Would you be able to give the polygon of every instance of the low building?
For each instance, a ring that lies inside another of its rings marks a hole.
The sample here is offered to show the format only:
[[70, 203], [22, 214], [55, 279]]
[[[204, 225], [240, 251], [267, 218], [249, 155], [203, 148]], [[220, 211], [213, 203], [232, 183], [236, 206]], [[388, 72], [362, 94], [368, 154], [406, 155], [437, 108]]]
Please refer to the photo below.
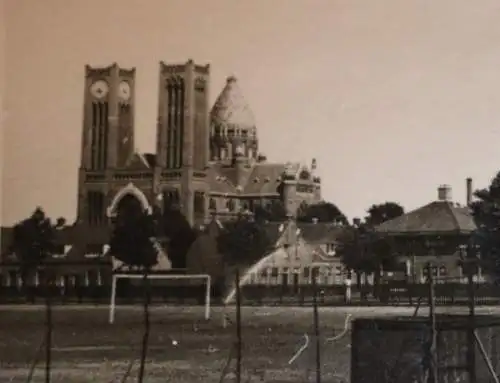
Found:
[[[433, 273], [438, 283], [446, 280], [459, 282], [464, 276], [462, 268], [459, 264], [460, 258], [463, 254], [463, 249], [468, 243], [472, 234], [476, 229], [475, 221], [468, 207], [454, 202], [451, 197], [451, 188], [447, 185], [438, 186], [437, 200], [394, 219], [385, 222], [373, 229], [376, 233], [390, 243], [392, 256], [396, 257], [398, 265], [397, 270], [387, 271], [384, 276], [389, 277], [398, 275], [420, 284], [426, 280], [426, 266], [430, 261]], [[471, 199], [470, 179], [467, 184], [467, 202]]]

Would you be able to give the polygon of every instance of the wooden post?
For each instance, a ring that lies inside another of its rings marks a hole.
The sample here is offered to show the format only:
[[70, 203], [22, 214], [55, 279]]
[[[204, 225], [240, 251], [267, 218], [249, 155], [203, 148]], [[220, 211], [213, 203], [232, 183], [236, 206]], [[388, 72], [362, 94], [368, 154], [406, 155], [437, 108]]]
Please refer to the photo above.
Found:
[[51, 292], [52, 294], [49, 267], [45, 265], [45, 287], [46, 323], [46, 336], [45, 343], [46, 347], [45, 350], [46, 354], [45, 369], [45, 383], [51, 383], [51, 362], [52, 356], [51, 352], [52, 344], [52, 301]]
[[[318, 312], [317, 291], [317, 286], [316, 275], [312, 275], [313, 293], [313, 302], [314, 324], [315, 341], [316, 351], [316, 383], [321, 383], [321, 349], [319, 327], [319, 316]], [[316, 272], [313, 273], [316, 274]]]
[[475, 338], [475, 289], [473, 276], [474, 274], [474, 267], [476, 264], [473, 260], [475, 255], [474, 249], [469, 242], [467, 249], [467, 256], [464, 260], [467, 272], [468, 286], [468, 293], [469, 297], [468, 301], [469, 313], [469, 326], [467, 334], [467, 362], [469, 373], [469, 383], [477, 383], [476, 368], [476, 360], [475, 349], [476, 345]]
[[235, 283], [236, 289], [236, 327], [237, 345], [236, 349], [237, 353], [236, 376], [236, 382], [241, 383], [241, 375], [242, 353], [242, 345], [241, 322], [241, 300], [240, 281], [240, 277], [239, 270], [237, 267], [236, 272], [236, 279]]
[[430, 352], [429, 359], [430, 364], [429, 369], [429, 378], [428, 383], [438, 383], [438, 373], [436, 356], [437, 336], [436, 324], [435, 307], [435, 301], [434, 280], [430, 261], [427, 265], [429, 292], [428, 290], [429, 298], [429, 317], [431, 337], [430, 341], [429, 354]]

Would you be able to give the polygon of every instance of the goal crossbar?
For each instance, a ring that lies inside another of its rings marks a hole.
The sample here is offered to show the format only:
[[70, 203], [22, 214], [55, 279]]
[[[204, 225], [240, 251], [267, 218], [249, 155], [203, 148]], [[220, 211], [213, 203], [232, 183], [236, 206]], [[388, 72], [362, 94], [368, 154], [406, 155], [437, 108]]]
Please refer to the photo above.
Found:
[[[210, 306], [211, 284], [211, 277], [207, 274], [149, 274], [145, 277], [149, 279], [201, 279], [206, 281], [205, 310], [205, 318], [207, 321], [210, 317]], [[116, 287], [118, 279], [143, 279], [145, 275], [139, 273], [135, 274], [123, 273], [117, 273], [112, 275], [111, 296], [110, 300], [109, 323], [113, 324], [114, 322], [116, 306]]]

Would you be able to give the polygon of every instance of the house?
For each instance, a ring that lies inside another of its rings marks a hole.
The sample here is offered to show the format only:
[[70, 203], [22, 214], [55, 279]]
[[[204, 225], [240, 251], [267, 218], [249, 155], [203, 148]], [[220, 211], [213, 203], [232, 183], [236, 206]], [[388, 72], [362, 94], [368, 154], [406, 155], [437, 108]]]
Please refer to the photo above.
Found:
[[[447, 280], [461, 281], [464, 276], [462, 268], [459, 264], [460, 258], [463, 254], [463, 248], [468, 243], [472, 233], [476, 230], [476, 225], [473, 217], [468, 207], [453, 201], [451, 197], [451, 188], [447, 185], [442, 185], [438, 187], [436, 200], [394, 219], [385, 222], [374, 228], [374, 232], [390, 243], [392, 256], [396, 258], [399, 265], [398, 271], [414, 282], [425, 282], [426, 266], [430, 262], [432, 266], [432, 270], [437, 282]], [[467, 200], [470, 204], [472, 196], [471, 180], [467, 179]], [[393, 272], [387, 271], [386, 276], [391, 276]]]

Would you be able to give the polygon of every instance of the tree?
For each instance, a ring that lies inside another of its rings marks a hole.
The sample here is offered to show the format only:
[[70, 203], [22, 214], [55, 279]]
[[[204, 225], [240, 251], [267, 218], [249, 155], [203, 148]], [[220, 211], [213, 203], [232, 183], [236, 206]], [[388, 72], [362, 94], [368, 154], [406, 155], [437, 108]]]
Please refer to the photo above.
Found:
[[321, 202], [309, 205], [303, 204], [299, 209], [297, 213], [297, 220], [300, 222], [312, 222], [315, 218], [319, 222], [330, 223], [337, 222], [343, 225], [348, 225], [349, 223], [346, 217], [335, 204], [328, 202]]
[[260, 205], [255, 208], [254, 213], [254, 217], [257, 222], [284, 222], [287, 218], [287, 212], [285, 206], [281, 200], [275, 200], [268, 204], [263, 206]]
[[378, 235], [371, 230], [367, 224], [363, 224], [357, 227], [350, 226], [345, 228], [343, 232], [338, 239], [338, 246], [337, 253], [347, 269], [367, 274], [374, 273], [375, 279], [375, 285], [379, 285], [381, 266], [385, 269], [392, 269], [395, 265], [395, 259], [392, 254], [392, 248], [393, 244], [391, 238]]
[[223, 256], [226, 264], [235, 265], [249, 265], [255, 263], [272, 250], [274, 246], [267, 233], [264, 226], [252, 218], [241, 214], [236, 220], [225, 223], [224, 227], [217, 239], [217, 247], [219, 251]]
[[13, 229], [13, 239], [11, 245], [10, 251], [15, 254], [19, 264], [22, 284], [26, 294], [29, 293], [27, 287], [28, 277], [48, 258], [54, 253], [55, 247], [55, 231], [58, 227], [53, 225], [42, 209], [37, 207], [30, 217], [16, 224]]
[[[13, 240], [10, 247], [10, 251], [15, 254], [19, 264], [19, 269], [22, 285], [26, 298], [30, 299], [31, 289], [28, 285], [28, 280], [33, 280], [33, 273], [37, 271], [43, 264], [47, 260], [51, 257], [55, 249], [55, 233], [61, 223], [61, 221], [54, 225], [39, 206], [37, 207], [31, 215], [31, 216], [15, 225], [13, 231]], [[50, 275], [48, 267], [44, 272], [42, 284], [45, 290], [46, 316], [46, 333], [45, 340], [46, 362], [46, 382], [50, 382], [51, 360], [52, 318], [50, 282]]]
[[473, 234], [471, 240], [478, 246], [481, 256], [483, 270], [498, 280], [500, 273], [500, 171], [492, 180], [488, 188], [478, 190], [474, 193], [477, 199], [470, 206], [473, 217], [477, 226], [477, 230]]
[[148, 276], [153, 266], [157, 264], [158, 260], [158, 255], [157, 250], [154, 245], [154, 239], [157, 233], [157, 225], [156, 216], [148, 214], [148, 212], [143, 210], [139, 202], [132, 196], [125, 196], [120, 202], [118, 209], [118, 214], [114, 226], [110, 241], [110, 254], [121, 261], [130, 266], [139, 267], [143, 272], [143, 278], [142, 283], [144, 291], [144, 303], [143, 307], [144, 319], [144, 330], [138, 381], [142, 382], [144, 377], [145, 363], [148, 345], [150, 329], [149, 311], [150, 293], [149, 279]]
[[379, 225], [384, 222], [398, 217], [405, 213], [403, 207], [397, 203], [393, 202], [384, 202], [386, 203], [372, 205], [367, 211], [369, 215], [365, 218], [365, 222], [370, 226], [375, 226]]
[[186, 218], [178, 208], [172, 207], [168, 207], [164, 209], [163, 215], [160, 221], [160, 232], [169, 239], [167, 251], [172, 264], [172, 268], [177, 269], [182, 269], [186, 268], [186, 258], [189, 250], [197, 237], [197, 232], [189, 223]]

